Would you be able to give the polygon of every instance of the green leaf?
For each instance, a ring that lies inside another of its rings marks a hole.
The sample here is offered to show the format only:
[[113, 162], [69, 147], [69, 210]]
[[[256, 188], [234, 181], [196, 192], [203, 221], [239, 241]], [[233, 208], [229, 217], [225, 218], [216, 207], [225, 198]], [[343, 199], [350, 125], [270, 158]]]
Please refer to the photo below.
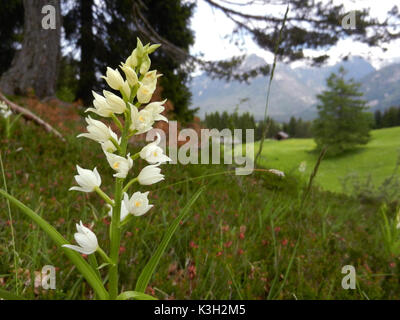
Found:
[[105, 263], [101, 264], [99, 267], [96, 268], [99, 270], [111, 264], [109, 263]]
[[166, 249], [168, 244], [176, 230], [179, 224], [186, 216], [188, 214], [191, 207], [198, 198], [205, 188], [203, 187], [197, 191], [183, 209], [176, 219], [172, 223], [167, 230], [161, 242], [156, 251], [151, 258], [142, 271], [137, 281], [135, 290], [139, 292], [144, 292], [162, 256]]
[[10, 124], [10, 129], [15, 125], [20, 118], [21, 118], [22, 114], [18, 114]]
[[39, 226], [42, 230], [46, 232], [49, 237], [63, 250], [66, 255], [77, 268], [91, 286], [96, 293], [100, 299], [108, 299], [108, 293], [104, 287], [101, 280], [98, 277], [96, 273], [87, 262], [83, 259], [81, 255], [75, 251], [66, 248], [62, 248], [61, 246], [69, 243], [58, 231], [36, 213], [14, 197], [12, 196], [2, 189], [0, 189], [0, 195], [2, 195], [21, 210], [25, 214]]
[[25, 300], [24, 298], [18, 295], [14, 294], [2, 289], [0, 289], [0, 298], [2, 298], [6, 300]]
[[117, 298], [117, 300], [126, 300], [130, 299], [139, 300], [158, 300], [158, 299], [150, 295], [145, 294], [141, 292], [133, 291], [128, 291], [121, 293]]

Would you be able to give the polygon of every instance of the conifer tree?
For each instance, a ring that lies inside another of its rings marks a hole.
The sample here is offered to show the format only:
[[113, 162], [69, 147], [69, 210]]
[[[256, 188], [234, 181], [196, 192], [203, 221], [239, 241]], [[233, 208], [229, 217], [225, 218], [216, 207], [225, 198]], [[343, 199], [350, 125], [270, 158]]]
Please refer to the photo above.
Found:
[[326, 146], [328, 147], [328, 154], [333, 155], [337, 155], [347, 150], [353, 149], [358, 145], [366, 144], [370, 140], [371, 119], [370, 114], [366, 112], [367, 108], [366, 103], [362, 98], [363, 94], [359, 91], [360, 85], [352, 80], [345, 80], [346, 71], [342, 67], [337, 74], [333, 73], [327, 78], [327, 90], [317, 96], [321, 104], [317, 105], [319, 117], [314, 122], [313, 131], [318, 150]]

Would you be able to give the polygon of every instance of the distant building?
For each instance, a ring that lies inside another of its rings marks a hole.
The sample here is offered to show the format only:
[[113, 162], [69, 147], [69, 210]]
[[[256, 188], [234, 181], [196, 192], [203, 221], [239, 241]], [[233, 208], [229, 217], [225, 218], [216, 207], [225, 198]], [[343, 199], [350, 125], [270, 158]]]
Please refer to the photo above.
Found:
[[279, 131], [275, 136], [274, 138], [277, 140], [284, 140], [289, 138], [289, 135], [286, 133], [282, 131]]

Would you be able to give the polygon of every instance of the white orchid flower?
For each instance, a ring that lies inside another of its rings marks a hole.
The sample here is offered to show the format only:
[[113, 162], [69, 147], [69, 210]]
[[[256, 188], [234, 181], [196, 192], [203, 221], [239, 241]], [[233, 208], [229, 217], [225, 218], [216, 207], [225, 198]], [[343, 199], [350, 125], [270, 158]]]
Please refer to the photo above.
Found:
[[138, 83], [138, 78], [136, 73], [128, 64], [124, 64], [119, 67], [124, 71], [127, 80], [130, 86], [132, 86], [132, 87]]
[[[102, 142], [101, 145], [102, 149], [104, 153], [114, 153], [117, 149], [113, 142], [112, 143], [109, 139], [108, 141]], [[119, 146], [121, 142], [121, 137], [117, 142]]]
[[0, 111], [4, 110], [2, 111], [4, 111], [8, 110], [8, 106], [5, 102], [0, 100]]
[[152, 129], [152, 125], [154, 124], [154, 119], [152, 115], [152, 113], [147, 110], [143, 109], [139, 111], [138, 111], [137, 107], [131, 104], [130, 103], [131, 109], [131, 122], [130, 130], [136, 130], [136, 134], [140, 134], [148, 131]]
[[151, 60], [147, 54], [144, 58], [142, 63], [140, 67], [140, 72], [142, 75], [147, 73], [150, 68], [151, 64]]
[[9, 118], [12, 114], [12, 111], [10, 110], [6, 111], [0, 111], [0, 113], [4, 119], [5, 119]]
[[91, 139], [100, 143], [107, 141], [111, 138], [115, 139], [117, 142], [118, 138], [117, 135], [108, 127], [103, 123], [101, 121], [95, 120], [89, 116], [85, 119], [88, 124], [87, 128], [88, 132], [89, 133], [83, 133], [78, 135], [77, 137], [85, 137]]
[[105, 90], [103, 90], [103, 94], [107, 102], [111, 107], [112, 108], [114, 113], [118, 114], [122, 114], [126, 109], [126, 104], [123, 99], [122, 99], [118, 96], [115, 94], [109, 91]]
[[164, 116], [161, 114], [165, 109], [166, 108], [162, 105], [167, 101], [166, 99], [160, 102], [153, 102], [147, 105], [144, 109], [145, 110], [150, 111], [152, 115], [154, 120], [157, 121], [164, 121], [168, 122], [168, 119]]
[[92, 93], [95, 99], [93, 100], [93, 104], [94, 108], [89, 108], [84, 112], [92, 112], [97, 114], [103, 117], [111, 117], [111, 116], [115, 111], [109, 103], [108, 105], [106, 98], [100, 95], [93, 91], [92, 92]]
[[148, 72], [143, 76], [142, 82], [144, 85], [148, 85], [153, 83], [157, 78], [161, 76], [162, 75], [157, 75], [157, 70], [153, 70]]
[[107, 67], [106, 76], [102, 76], [102, 78], [106, 80], [107, 84], [113, 89], [118, 90], [120, 90], [123, 85], [124, 81], [121, 75], [117, 69], [115, 69], [115, 70], [109, 67]]
[[139, 102], [143, 104], [148, 103], [151, 99], [154, 92], [155, 88], [145, 85], [141, 84], [137, 92], [137, 98]]
[[101, 178], [95, 166], [94, 170], [84, 169], [77, 165], [76, 167], [79, 175], [75, 175], [75, 179], [79, 186], [80, 187], [76, 186], [70, 188], [69, 191], [73, 190], [85, 192], [89, 193], [94, 191], [96, 187], [100, 187], [101, 183]]
[[117, 173], [112, 176], [120, 178], [126, 178], [127, 175], [129, 171], [132, 167], [133, 165], [133, 161], [129, 154], [128, 153], [127, 158], [125, 158], [115, 154], [106, 152], [106, 156], [109, 163], [112, 169], [116, 171]]
[[0, 101], [0, 114], [3, 118], [7, 119], [8, 118], [12, 115], [12, 111], [9, 108], [7, 104], [2, 101]]
[[125, 98], [126, 96], [129, 100], [131, 93], [131, 89], [129, 84], [127, 80], [125, 80], [124, 84], [121, 89], [122, 92]]
[[[120, 221], [123, 221], [129, 213], [127, 209], [126, 205], [124, 201], [122, 201], [121, 204], [121, 210], [120, 217]], [[107, 204], [107, 206], [109, 209], [108, 215], [111, 217], [112, 217], [113, 211], [113, 207], [111, 205]]]
[[157, 136], [156, 140], [150, 143], [146, 146], [140, 151], [140, 157], [145, 160], [151, 164], [160, 163], [164, 163], [172, 160], [167, 156], [163, 153], [163, 149], [157, 145], [160, 143], [161, 139], [160, 135], [157, 132]]
[[160, 164], [157, 164], [153, 165], [149, 165], [143, 168], [139, 174], [137, 178], [139, 183], [142, 185], [149, 185], [154, 184], [160, 181], [164, 180], [164, 175], [160, 174], [161, 170], [158, 166]]
[[154, 70], [147, 72], [144, 76], [141, 82], [144, 85], [150, 88], [154, 91], [156, 89], [157, 83], [157, 79], [163, 75], [161, 74], [157, 74], [157, 70]]
[[98, 248], [98, 243], [96, 235], [88, 228], [83, 225], [81, 220], [80, 225], [76, 224], [76, 227], [78, 232], [74, 234], [74, 237], [79, 246], [66, 244], [62, 246], [65, 247], [87, 255], [90, 254], [94, 253]]
[[149, 205], [148, 196], [149, 192], [142, 193], [140, 192], [136, 192], [131, 196], [130, 200], [127, 193], [124, 193], [123, 203], [124, 203], [129, 213], [133, 214], [135, 216], [139, 216], [143, 215], [149, 211], [153, 206], [154, 205]]
[[135, 48], [132, 52], [132, 54], [126, 59], [125, 64], [130, 67], [133, 68], [135, 68], [138, 64], [137, 53], [137, 49]]

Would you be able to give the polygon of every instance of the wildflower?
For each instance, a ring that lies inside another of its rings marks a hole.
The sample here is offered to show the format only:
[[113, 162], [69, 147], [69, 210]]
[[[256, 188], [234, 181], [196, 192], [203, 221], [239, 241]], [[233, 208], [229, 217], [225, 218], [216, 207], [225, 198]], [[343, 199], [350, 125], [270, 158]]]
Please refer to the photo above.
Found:
[[149, 55], [146, 55], [140, 67], [140, 73], [143, 75], [147, 73], [151, 65], [151, 61], [149, 57], [147, 56]]
[[102, 78], [106, 80], [107, 84], [113, 89], [115, 90], [119, 90], [122, 88], [124, 81], [121, 75], [117, 69], [113, 70], [112, 68], [108, 67], [107, 66], [106, 76], [102, 76]]
[[154, 71], [150, 71], [145, 74], [142, 80], [142, 84], [151, 88], [153, 88], [153, 90], [155, 90], [157, 82], [157, 79], [163, 75], [159, 74], [161, 75], [157, 75], [157, 70], [152, 70]]
[[146, 146], [140, 151], [140, 157], [145, 160], [151, 164], [160, 163], [171, 161], [171, 159], [163, 153], [163, 150], [157, 145], [160, 143], [161, 139], [160, 135], [157, 132], [157, 139]]
[[126, 59], [125, 64], [126, 65], [132, 68], [134, 68], [136, 67], [138, 63], [137, 54], [137, 49], [135, 48], [132, 52], [132, 54]]
[[115, 111], [109, 103], [108, 105], [106, 98], [100, 95], [93, 91], [92, 90], [93, 97], [94, 95], [95, 100], [93, 100], [93, 104], [94, 108], [89, 108], [84, 112], [92, 112], [104, 117], [111, 117], [111, 116]]
[[161, 174], [161, 169], [158, 167], [159, 163], [154, 165], [149, 165], [143, 168], [141, 172], [139, 174], [137, 178], [138, 178], [138, 182], [142, 185], [149, 185], [154, 184], [160, 181], [164, 180], [164, 175]]
[[120, 178], [126, 178], [128, 171], [131, 169], [133, 165], [133, 161], [129, 153], [126, 158], [110, 153], [106, 152], [105, 154], [110, 165], [113, 170], [117, 171], [118, 172], [112, 176]]
[[91, 139], [100, 143], [101, 143], [111, 139], [110, 138], [117, 140], [118, 140], [118, 138], [116, 134], [108, 127], [103, 123], [101, 121], [95, 120], [89, 116], [85, 119], [88, 124], [87, 128], [88, 132], [88, 133], [79, 134], [77, 137], [85, 137]]
[[140, 103], [144, 104], [149, 102], [150, 101], [155, 89], [156, 88], [151, 87], [147, 85], [141, 84], [137, 92], [137, 98]]
[[282, 171], [275, 169], [269, 169], [268, 172], [269, 172], [280, 177], [285, 177], [284, 171], [283, 173]]
[[139, 216], [143, 215], [149, 211], [153, 206], [154, 205], [149, 205], [148, 196], [149, 192], [142, 193], [140, 192], [136, 192], [131, 196], [130, 200], [127, 193], [124, 193], [124, 197], [123, 202], [125, 205], [129, 213], [133, 214], [135, 216]]
[[104, 95], [106, 99], [108, 104], [113, 107], [114, 113], [118, 114], [122, 114], [126, 109], [126, 104], [123, 99], [111, 92], [106, 90], [103, 90], [103, 95]]
[[135, 50], [136, 50], [136, 57], [138, 58], [142, 58], [146, 52], [145, 51], [142, 43], [140, 39], [138, 37], [137, 39], [137, 46]]
[[[123, 221], [129, 213], [125, 204], [125, 202], [121, 202], [121, 203], [120, 220]], [[113, 207], [111, 205], [107, 204], [107, 207], [109, 207], [109, 211], [108, 214], [111, 218], [112, 217], [113, 211]]]
[[147, 105], [147, 106], [143, 109], [148, 111], [152, 114], [154, 121], [164, 121], [168, 122], [168, 119], [164, 116], [160, 114], [165, 110], [165, 107], [163, 105], [167, 100], [165, 99], [164, 101], [160, 102], [153, 102]]
[[4, 118], [6, 119], [10, 117], [12, 113], [12, 112], [7, 105], [7, 104], [2, 101], [0, 101], [0, 115]]
[[83, 225], [81, 220], [80, 225], [76, 224], [76, 227], [78, 232], [74, 234], [74, 237], [79, 246], [66, 244], [62, 246], [71, 249], [84, 254], [91, 254], [95, 252], [98, 248], [98, 243], [96, 235], [88, 228]]
[[147, 54], [151, 54], [152, 53], [158, 48], [162, 45], [158, 44], [154, 44], [150, 46], [149, 46], [146, 51]]
[[120, 67], [124, 72], [127, 80], [130, 86], [132, 86], [132, 87], [138, 83], [138, 78], [136, 72], [126, 63], [120, 66]]
[[[108, 141], [102, 142], [101, 145], [102, 149], [104, 153], [114, 153], [117, 149], [115, 145], [109, 139]], [[117, 141], [119, 145], [121, 142], [121, 138]]]
[[129, 99], [129, 98], [131, 94], [131, 89], [127, 80], [126, 79], [121, 89], [122, 92], [125, 97]]
[[154, 120], [153, 116], [151, 112], [145, 109], [143, 109], [139, 111], [138, 110], [135, 106], [131, 105], [131, 117], [132, 123], [130, 128], [132, 131], [136, 130], [136, 134], [140, 134], [148, 131], [152, 129], [152, 126], [154, 122]]
[[80, 187], [76, 186], [70, 188], [69, 191], [73, 190], [85, 192], [92, 192], [94, 191], [96, 187], [100, 187], [101, 183], [101, 178], [98, 172], [96, 166], [93, 171], [88, 169], [84, 169], [77, 165], [76, 167], [79, 175], [75, 175], [75, 179], [79, 186]]

